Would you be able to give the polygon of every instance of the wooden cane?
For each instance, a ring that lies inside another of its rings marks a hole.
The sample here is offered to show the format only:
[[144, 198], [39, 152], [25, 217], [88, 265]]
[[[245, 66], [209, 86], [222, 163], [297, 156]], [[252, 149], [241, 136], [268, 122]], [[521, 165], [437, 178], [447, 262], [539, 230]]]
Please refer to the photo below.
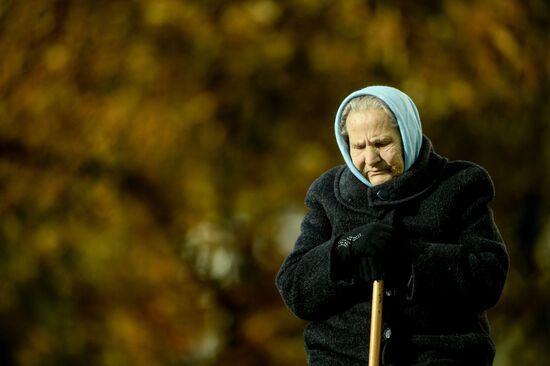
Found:
[[372, 304], [370, 336], [369, 355], [369, 359], [368, 366], [379, 366], [380, 346], [382, 319], [383, 293], [384, 289], [384, 282], [381, 280], [375, 280], [373, 283]]

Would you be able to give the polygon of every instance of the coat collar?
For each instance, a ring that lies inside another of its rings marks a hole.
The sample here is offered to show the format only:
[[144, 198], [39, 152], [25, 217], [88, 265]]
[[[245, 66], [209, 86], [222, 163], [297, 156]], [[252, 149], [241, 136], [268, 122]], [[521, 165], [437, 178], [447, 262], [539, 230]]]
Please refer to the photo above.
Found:
[[334, 184], [335, 193], [338, 200], [346, 206], [354, 210], [361, 211], [366, 211], [371, 207], [396, 205], [418, 197], [431, 188], [446, 165], [447, 159], [435, 153], [430, 140], [425, 136], [423, 136], [422, 146], [418, 158], [411, 168], [402, 175], [382, 184], [370, 188], [356, 178], [347, 166], [343, 166], [338, 172]]

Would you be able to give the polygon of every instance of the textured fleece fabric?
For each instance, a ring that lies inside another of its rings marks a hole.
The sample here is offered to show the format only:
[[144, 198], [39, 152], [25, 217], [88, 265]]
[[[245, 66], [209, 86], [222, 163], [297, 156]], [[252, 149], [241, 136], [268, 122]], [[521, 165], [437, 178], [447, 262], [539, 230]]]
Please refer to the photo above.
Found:
[[384, 222], [394, 225], [401, 237], [399, 245], [410, 248], [412, 262], [407, 279], [385, 287], [381, 363], [385, 365], [492, 365], [495, 352], [485, 311], [497, 303], [507, 276], [509, 261], [507, 253], [488, 204], [494, 197], [493, 184], [487, 172], [473, 163], [462, 161], [451, 162], [435, 153], [428, 138], [424, 137], [415, 163], [402, 175], [380, 185], [369, 187], [357, 179], [346, 165], [336, 167], [326, 172], [311, 185], [305, 200], [308, 211], [301, 225], [301, 232], [293, 250], [285, 260], [276, 278], [276, 285], [286, 305], [298, 317], [308, 321], [304, 334], [308, 365], [368, 365], [368, 353], [372, 287], [354, 279], [336, 274], [332, 248], [341, 236], [358, 226], [371, 222]]
[[397, 120], [403, 145], [404, 165], [405, 172], [413, 165], [418, 156], [422, 142], [422, 131], [420, 117], [417, 109], [414, 103], [410, 97], [399, 90], [392, 87], [384, 86], [371, 86], [355, 91], [346, 97], [339, 107], [336, 114], [334, 126], [337, 144], [347, 165], [356, 178], [368, 186], [372, 186], [371, 184], [354, 165], [350, 156], [347, 138], [341, 135], [340, 130], [340, 123], [345, 107], [349, 101], [357, 97], [368, 95], [374, 96], [382, 100], [390, 109]]

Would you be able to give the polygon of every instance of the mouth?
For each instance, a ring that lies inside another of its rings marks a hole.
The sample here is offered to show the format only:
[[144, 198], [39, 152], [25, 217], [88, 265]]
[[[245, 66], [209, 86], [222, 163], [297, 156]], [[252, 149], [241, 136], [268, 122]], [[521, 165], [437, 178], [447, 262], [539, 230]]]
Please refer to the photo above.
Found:
[[375, 171], [369, 171], [368, 174], [370, 176], [384, 175], [389, 173], [389, 171], [387, 170], [379, 170]]

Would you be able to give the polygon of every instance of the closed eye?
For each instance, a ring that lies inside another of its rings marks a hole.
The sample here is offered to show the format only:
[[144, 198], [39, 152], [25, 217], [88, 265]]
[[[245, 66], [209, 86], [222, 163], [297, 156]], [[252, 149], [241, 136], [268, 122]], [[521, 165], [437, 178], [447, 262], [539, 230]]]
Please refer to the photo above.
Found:
[[377, 148], [385, 147], [385, 146], [389, 145], [392, 141], [393, 140], [387, 139], [383, 140], [378, 140], [373, 143], [373, 145]]

